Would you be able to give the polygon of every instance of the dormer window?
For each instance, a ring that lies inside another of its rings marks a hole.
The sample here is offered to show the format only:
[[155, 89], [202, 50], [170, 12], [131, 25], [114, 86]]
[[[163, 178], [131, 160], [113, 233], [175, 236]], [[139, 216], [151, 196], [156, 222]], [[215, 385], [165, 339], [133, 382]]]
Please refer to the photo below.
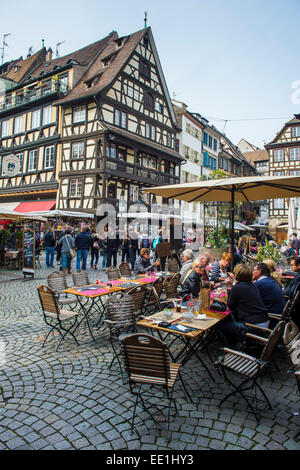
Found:
[[109, 59], [105, 59], [104, 61], [103, 59], [103, 63], [104, 67], [108, 66], [110, 61]]
[[19, 70], [21, 68], [17, 65], [15, 65], [14, 67], [14, 71], [16, 74]]
[[123, 44], [123, 39], [119, 39], [117, 42], [117, 47], [120, 48]]
[[80, 65], [80, 63], [76, 60], [72, 58], [71, 58], [65, 63], [68, 65]]

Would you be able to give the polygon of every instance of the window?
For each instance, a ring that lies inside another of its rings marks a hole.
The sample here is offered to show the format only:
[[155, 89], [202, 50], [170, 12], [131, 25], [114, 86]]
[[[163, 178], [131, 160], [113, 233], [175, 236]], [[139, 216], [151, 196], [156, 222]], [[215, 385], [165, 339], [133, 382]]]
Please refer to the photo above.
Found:
[[72, 197], [80, 197], [82, 194], [83, 180], [81, 179], [71, 179], [70, 183], [69, 196]]
[[76, 123], [85, 121], [86, 117], [86, 110], [85, 106], [80, 106], [75, 108], [74, 107], [73, 114], [73, 123]]
[[284, 199], [282, 198], [278, 199], [274, 199], [273, 208], [276, 209], [284, 209]]
[[126, 129], [127, 127], [127, 114], [125, 112], [121, 112], [121, 127]]
[[160, 102], [156, 101], [155, 102], [155, 110], [160, 113], [163, 113], [163, 106]]
[[117, 154], [118, 161], [119, 160], [126, 162], [127, 158], [127, 152], [125, 147], [118, 147]]
[[138, 186], [132, 185], [130, 185], [129, 192], [129, 197], [130, 201], [135, 202], [137, 202], [138, 198]]
[[148, 92], [145, 92], [144, 97], [144, 106], [146, 110], [153, 112], [154, 110], [154, 102], [155, 104], [154, 98], [152, 94]]
[[43, 125], [45, 125], [49, 124], [53, 122], [52, 119], [52, 106], [48, 106], [44, 108], [43, 109], [43, 122], [42, 120]]
[[140, 58], [139, 67], [139, 72], [141, 77], [148, 81], [150, 81], [150, 67], [148, 63], [145, 60], [141, 59]]
[[208, 134], [205, 132], [203, 132], [203, 141], [204, 145], [207, 145], [208, 143]]
[[300, 126], [294, 126], [296, 127], [292, 127], [292, 137], [299, 137], [300, 135]]
[[290, 161], [294, 161], [299, 160], [299, 155], [300, 149], [298, 148], [291, 148], [290, 151]]
[[283, 150], [274, 150], [274, 162], [279, 162], [284, 161], [284, 157]]
[[300, 170], [290, 170], [290, 176], [300, 176]]
[[31, 117], [31, 128], [34, 129], [40, 127], [40, 109], [33, 111]]
[[19, 116], [15, 118], [14, 127], [14, 134], [18, 134], [22, 132], [23, 122], [23, 116]]
[[54, 146], [50, 146], [45, 148], [45, 163], [44, 167], [47, 168], [52, 168], [54, 165]]
[[156, 130], [155, 126], [151, 126], [151, 139], [155, 141], [156, 139]]
[[285, 172], [283, 171], [274, 171], [273, 176], [284, 176], [285, 174]]
[[209, 135], [208, 137], [209, 139], [208, 144], [209, 148], [212, 148], [212, 136]]
[[24, 154], [22, 153], [18, 154], [15, 155], [18, 157], [20, 164], [20, 170], [21, 174], [23, 172], [23, 168]]
[[116, 185], [114, 184], [109, 184], [107, 192], [108, 198], [116, 199]]
[[218, 143], [217, 139], [213, 139], [213, 147], [214, 151], [217, 151], [218, 149]]
[[128, 85], [127, 88], [127, 95], [131, 98], [135, 97], [134, 96], [134, 90], [132, 86]]
[[107, 144], [106, 149], [106, 157], [109, 158], [116, 158], [116, 145], [112, 144]]
[[9, 120], [4, 120], [6, 121], [2, 121], [2, 129], [1, 136], [4, 137], [9, 136]]
[[151, 125], [148, 123], [146, 123], [145, 128], [145, 134], [146, 138], [150, 139], [151, 129]]
[[84, 156], [84, 142], [77, 142], [72, 144], [72, 159], [76, 159], [83, 158]]
[[114, 114], [114, 123], [115, 125], [120, 126], [121, 113], [120, 112], [118, 109], [115, 109]]
[[143, 166], [146, 168], [156, 169], [157, 165], [157, 161], [156, 159], [149, 156], [143, 156]]
[[170, 133], [167, 133], [167, 145], [168, 147], [172, 147], [172, 137]]
[[62, 74], [64, 75], [59, 75], [59, 85], [60, 89], [62, 92], [66, 92], [68, 89], [68, 74]]
[[203, 166], [208, 167], [209, 167], [209, 154], [207, 152], [203, 152]]
[[38, 155], [38, 150], [33, 150], [29, 152], [28, 163], [28, 171], [34, 171], [37, 169]]

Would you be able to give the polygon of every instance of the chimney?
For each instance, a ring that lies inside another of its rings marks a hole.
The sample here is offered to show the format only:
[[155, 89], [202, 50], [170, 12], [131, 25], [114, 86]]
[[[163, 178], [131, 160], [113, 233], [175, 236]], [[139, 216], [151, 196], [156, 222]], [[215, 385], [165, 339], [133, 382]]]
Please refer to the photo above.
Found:
[[52, 60], [52, 56], [53, 52], [51, 48], [49, 46], [49, 49], [47, 51], [45, 59], [47, 63], [48, 62]]

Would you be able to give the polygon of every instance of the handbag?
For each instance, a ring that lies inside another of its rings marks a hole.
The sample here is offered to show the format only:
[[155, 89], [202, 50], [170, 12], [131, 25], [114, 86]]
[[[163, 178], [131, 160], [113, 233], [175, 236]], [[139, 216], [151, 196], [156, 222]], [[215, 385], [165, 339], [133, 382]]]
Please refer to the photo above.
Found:
[[223, 302], [216, 300], [210, 305], [210, 309], [213, 310], [219, 311], [223, 312], [221, 311], [226, 311], [226, 304]]
[[76, 251], [70, 247], [69, 240], [68, 242], [68, 237], [66, 236], [67, 243], [69, 248], [71, 258], [73, 259], [76, 255]]

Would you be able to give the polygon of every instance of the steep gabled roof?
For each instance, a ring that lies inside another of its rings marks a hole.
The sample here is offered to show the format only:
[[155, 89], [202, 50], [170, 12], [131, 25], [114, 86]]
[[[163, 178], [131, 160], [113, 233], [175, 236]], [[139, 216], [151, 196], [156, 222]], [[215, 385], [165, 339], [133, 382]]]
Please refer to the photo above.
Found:
[[47, 49], [43, 48], [31, 56], [29, 56], [25, 59], [22, 58], [14, 63], [13, 67], [11, 67], [9, 71], [5, 74], [4, 78], [11, 80], [17, 83], [23, 82], [26, 78], [31, 73], [34, 68], [45, 60], [46, 54], [46, 50]]
[[249, 162], [254, 165], [256, 163], [254, 162], [263, 161], [269, 160], [269, 154], [267, 150], [263, 149], [264, 150], [259, 150], [248, 152], [244, 152], [243, 155], [247, 160]]
[[276, 143], [277, 140], [286, 129], [292, 124], [300, 124], [300, 114], [294, 114], [294, 119], [293, 117], [290, 121], [286, 122], [279, 132], [276, 135], [272, 141], [271, 141], [267, 144], [265, 146], [267, 149], [267, 146], [271, 144]]

